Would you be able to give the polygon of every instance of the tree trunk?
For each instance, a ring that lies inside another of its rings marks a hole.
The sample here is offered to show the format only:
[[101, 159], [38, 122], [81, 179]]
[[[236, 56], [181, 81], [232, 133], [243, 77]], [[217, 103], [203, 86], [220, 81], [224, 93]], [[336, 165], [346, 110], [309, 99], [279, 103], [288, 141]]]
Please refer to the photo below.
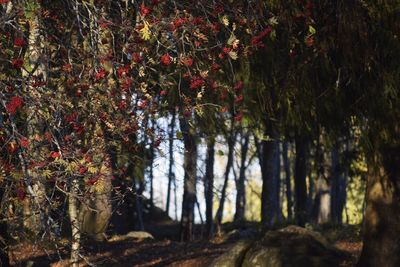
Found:
[[289, 157], [288, 158], [289, 145], [288, 141], [284, 141], [286, 142], [283, 142], [282, 155], [285, 173], [285, 180], [286, 192], [287, 206], [287, 210], [288, 220], [291, 220], [293, 217], [292, 209], [293, 205], [292, 199], [291, 182], [291, 171]]
[[175, 174], [173, 173], [174, 159], [174, 153], [173, 148], [174, 142], [173, 137], [174, 139], [175, 116], [175, 112], [173, 112], [170, 126], [169, 139], [169, 160], [168, 179], [167, 195], [166, 206], [166, 213], [169, 214], [170, 204], [171, 192], [171, 188], [173, 181], [175, 178]]
[[91, 196], [84, 199], [84, 203], [80, 210], [80, 229], [82, 233], [87, 233], [93, 240], [102, 241], [105, 239], [105, 234], [111, 218], [112, 212], [112, 207], [111, 196], [113, 188], [112, 187], [112, 180], [113, 172], [111, 166], [111, 159], [106, 149], [107, 145], [105, 141], [106, 139], [106, 133], [102, 130], [101, 125], [95, 125], [95, 130], [96, 136], [90, 139], [92, 148], [102, 157], [97, 160], [99, 165], [98, 169], [99, 179], [91, 186], [87, 185], [87, 189]]
[[307, 167], [306, 169], [307, 164], [308, 144], [307, 139], [303, 136], [296, 134], [295, 141], [296, 158], [295, 163], [295, 212], [297, 224], [304, 227], [307, 220], [307, 192], [306, 181]]
[[[4, 217], [0, 216], [1, 221], [0, 222], [0, 266], [2, 267], [6, 267], [10, 266], [8, 252], [8, 245], [9, 238], [7, 222], [5, 219], [3, 222]], [[7, 186], [5, 181], [7, 177], [6, 178], [5, 172], [4, 174], [1, 166], [0, 167], [0, 178], [2, 179], [2, 183], [0, 186], [0, 203], [5, 203], [3, 198]], [[1, 208], [0, 211], [2, 210]]]
[[[37, 5], [32, 12], [32, 16], [27, 21], [29, 29], [28, 44], [24, 60], [32, 69], [33, 73], [30, 73], [23, 68], [22, 71], [22, 76], [25, 80], [24, 93], [30, 95], [36, 91], [30, 84], [34, 79], [45, 82], [47, 81], [48, 71], [48, 67], [45, 63], [45, 58], [46, 58], [44, 45], [45, 37], [41, 31], [41, 25], [42, 23], [39, 14], [41, 13], [41, 9], [40, 5]], [[27, 172], [30, 179], [29, 179], [27, 191], [33, 192], [32, 197], [25, 199], [24, 203], [23, 212], [25, 217], [23, 223], [24, 227], [35, 234], [39, 234], [43, 227], [42, 215], [45, 202], [45, 196], [46, 192], [42, 178], [28, 167]], [[43, 126], [37, 114], [38, 105], [31, 105], [28, 112], [32, 116], [29, 120], [27, 127], [28, 136], [35, 136], [36, 134], [40, 134], [40, 130]], [[40, 161], [43, 155], [39, 152], [27, 151], [26, 156], [26, 160], [31, 161]]]
[[191, 241], [193, 238], [194, 210], [196, 201], [197, 156], [197, 150], [196, 139], [194, 135], [191, 131], [188, 123], [185, 118], [180, 118], [180, 126], [183, 137], [184, 145], [184, 190], [182, 206], [181, 231], [181, 241]]
[[[228, 148], [227, 163], [224, 178], [224, 183], [222, 188], [220, 201], [218, 209], [216, 215], [216, 219], [217, 227], [219, 227], [222, 221], [223, 215], [224, 205], [226, 198], [226, 192], [229, 179], [230, 172], [233, 164], [233, 159], [234, 147], [236, 140], [236, 134], [233, 133], [232, 129], [230, 133], [227, 140], [228, 144]], [[233, 126], [231, 126], [232, 128], [233, 129]]]
[[245, 180], [246, 162], [247, 158], [247, 154], [249, 146], [249, 135], [250, 134], [246, 133], [243, 138], [244, 140], [242, 144], [241, 151], [241, 161], [239, 173], [239, 177], [236, 184], [237, 191], [236, 198], [236, 210], [234, 218], [235, 221], [244, 221], [245, 219], [245, 211], [246, 199]]
[[368, 175], [366, 195], [366, 211], [364, 219], [363, 244], [364, 244], [358, 266], [367, 267], [383, 266], [388, 267], [395, 267], [400, 266], [400, 238], [399, 240], [400, 227], [400, 145], [397, 138], [394, 143], [378, 146], [376, 140], [372, 145], [371, 151], [367, 154], [368, 170]]
[[336, 223], [341, 224], [343, 221], [342, 215], [346, 201], [346, 177], [343, 171], [343, 165], [340, 160], [339, 153], [339, 143], [336, 143], [333, 148], [331, 154], [332, 165], [331, 168], [332, 172], [331, 193], [331, 197], [332, 221]]
[[206, 206], [206, 234], [210, 239], [213, 235], [214, 230], [213, 223], [213, 211], [214, 177], [214, 167], [215, 145], [215, 140], [212, 136], [207, 142], [207, 151], [206, 166], [204, 182], [204, 190]]
[[321, 136], [319, 136], [317, 141], [317, 145], [315, 151], [315, 164], [317, 171], [317, 175], [315, 185], [315, 195], [313, 211], [313, 219], [317, 221], [320, 224], [328, 223], [331, 218], [331, 187], [329, 179], [330, 176], [328, 172], [329, 169], [325, 161], [326, 161], [325, 156], [326, 152], [321, 143]]
[[68, 207], [69, 211], [69, 215], [71, 227], [71, 237], [72, 239], [71, 244], [71, 248], [70, 259], [72, 267], [79, 267], [79, 255], [80, 243], [81, 233], [78, 208], [78, 203], [77, 198], [79, 191], [79, 184], [77, 178], [73, 176], [71, 183], [71, 187], [69, 197], [68, 199], [69, 203]]
[[266, 124], [266, 128], [264, 136], [267, 140], [262, 140], [261, 147], [261, 152], [259, 148], [259, 153], [263, 183], [262, 188], [261, 219], [263, 224], [267, 226], [271, 226], [280, 219], [279, 200], [279, 189], [278, 185], [279, 181], [278, 172], [277, 168], [279, 168], [277, 159], [279, 158], [279, 142], [278, 140], [279, 136], [275, 124], [270, 122]]
[[[152, 207], [154, 204], [154, 167], [155, 149], [155, 144], [154, 137], [151, 137], [150, 150], [149, 167], [149, 171], [150, 189], [150, 203]], [[152, 127], [155, 128], [155, 123], [156, 125], [154, 118], [151, 119], [152, 125]]]
[[[143, 212], [143, 206], [142, 201], [144, 187], [140, 184], [140, 178], [133, 176], [132, 181], [132, 189], [135, 212], [134, 214], [137, 215], [134, 217], [135, 221], [135, 228], [139, 230], [140, 231], [144, 231]], [[137, 179], [139, 182], [139, 188], [138, 190]]]

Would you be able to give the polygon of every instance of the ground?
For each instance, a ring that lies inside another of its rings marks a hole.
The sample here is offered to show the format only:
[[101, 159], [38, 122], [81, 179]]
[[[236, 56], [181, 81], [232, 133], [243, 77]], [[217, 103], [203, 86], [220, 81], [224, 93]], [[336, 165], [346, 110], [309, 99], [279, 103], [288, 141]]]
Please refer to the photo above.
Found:
[[[155, 235], [156, 239], [143, 241], [135, 240], [106, 243], [89, 243], [85, 245], [85, 250], [81, 253], [85, 256], [80, 265], [81, 266], [115, 266], [134, 266], [153, 267], [157, 266], [186, 267], [207, 266], [217, 257], [231, 246], [235, 242], [234, 240], [224, 241], [220, 237], [211, 241], [197, 241], [188, 243], [184, 243], [160, 237]], [[24, 242], [14, 245], [10, 254], [13, 266], [29, 266], [30, 263], [34, 266], [50, 266], [57, 267], [68, 266], [68, 260], [60, 261], [60, 259], [68, 259], [68, 247], [62, 246], [57, 254], [53, 244], [47, 244], [47, 248], [43, 244], [39, 245]], [[342, 263], [341, 266], [354, 266], [361, 251], [362, 244], [359, 237], [355, 236], [354, 232], [344, 228], [336, 229], [324, 231], [322, 233], [330, 238], [334, 243], [337, 248], [348, 252], [352, 255], [352, 259]]]

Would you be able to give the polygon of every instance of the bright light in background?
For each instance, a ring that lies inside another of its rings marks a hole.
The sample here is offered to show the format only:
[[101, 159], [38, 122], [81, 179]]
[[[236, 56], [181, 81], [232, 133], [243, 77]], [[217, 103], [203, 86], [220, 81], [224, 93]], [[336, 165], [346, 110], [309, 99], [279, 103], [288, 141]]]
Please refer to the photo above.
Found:
[[[153, 178], [154, 202], [156, 206], [166, 210], [167, 191], [168, 187], [169, 156], [169, 140], [164, 140], [160, 146], [153, 163]], [[182, 206], [184, 177], [183, 160], [184, 145], [182, 141], [174, 138], [173, 154], [174, 162], [173, 172], [175, 173], [176, 185], [176, 207], [175, 204], [174, 185], [172, 184], [171, 189], [169, 215], [170, 217], [179, 221], [181, 217], [181, 210]], [[219, 204], [221, 190], [224, 180], [224, 176], [227, 160], [227, 147], [223, 138], [217, 138], [216, 147], [216, 151], [222, 151], [224, 155], [218, 155], [221, 153], [216, 153], [215, 157], [214, 176], [214, 214]], [[201, 142], [198, 146], [197, 177], [197, 199], [200, 208], [201, 216], [205, 221], [205, 204], [203, 180], [205, 169], [205, 164], [206, 146], [205, 142]], [[231, 170], [227, 191], [224, 212], [224, 221], [232, 220], [235, 210], [235, 205], [236, 193], [233, 173]], [[247, 180], [252, 181], [252, 186], [257, 186], [261, 184], [261, 175], [259, 169], [258, 160], [254, 160], [247, 170]], [[156, 122], [163, 128], [167, 130], [170, 120], [161, 119]], [[201, 223], [199, 209], [196, 204], [195, 209], [195, 223]], [[149, 198], [149, 188], [148, 171], [146, 177], [147, 186], [145, 196]], [[175, 131], [179, 131], [179, 120], [176, 120]], [[237, 169], [236, 162], [233, 167]], [[235, 149], [240, 149], [239, 144]], [[240, 159], [240, 156], [235, 159]]]

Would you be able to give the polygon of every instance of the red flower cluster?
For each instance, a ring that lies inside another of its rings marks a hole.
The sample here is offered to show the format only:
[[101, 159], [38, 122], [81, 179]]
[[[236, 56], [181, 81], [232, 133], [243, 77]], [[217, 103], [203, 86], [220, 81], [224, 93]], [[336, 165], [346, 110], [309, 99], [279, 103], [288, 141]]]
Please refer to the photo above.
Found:
[[272, 32], [272, 28], [271, 27], [267, 27], [263, 30], [257, 35], [251, 39], [251, 44], [254, 46], [262, 46], [262, 40]]
[[143, 59], [140, 54], [141, 53], [136, 52], [132, 54], [132, 58], [135, 63], [140, 63]]
[[194, 61], [193, 59], [189, 57], [185, 57], [184, 59], [183, 57], [181, 61], [185, 66], [190, 67], [192, 66]]
[[165, 55], [161, 56], [161, 63], [167, 66], [168, 64], [169, 66], [172, 62], [172, 59], [169, 54], [163, 54]]
[[244, 98], [243, 95], [240, 95], [236, 97], [235, 100], [235, 104], [240, 105], [243, 101]]
[[12, 64], [14, 68], [19, 69], [22, 67], [24, 63], [23, 59], [17, 58], [19, 59], [14, 59], [12, 60]]
[[144, 5], [144, 2], [143, 2], [140, 7], [140, 14], [144, 17], [150, 13], [151, 11], [149, 8]]
[[73, 114], [67, 115], [65, 116], [65, 120], [67, 124], [73, 123], [77, 118], [77, 113], [75, 112], [71, 113]]
[[126, 101], [123, 100], [119, 102], [118, 107], [120, 110], [125, 110], [127, 108], [127, 104]]
[[16, 38], [14, 41], [14, 46], [19, 47], [21, 47], [25, 45], [25, 40], [22, 38]]
[[244, 114], [242, 110], [241, 112], [234, 117], [234, 120], [239, 122], [240, 121], [242, 120]]
[[21, 97], [17, 96], [13, 96], [11, 99], [11, 100], [6, 106], [7, 111], [11, 114], [15, 114], [20, 107], [23, 106], [23, 99]]
[[190, 82], [190, 88], [192, 89], [196, 89], [200, 88], [204, 85], [205, 81], [200, 77], [193, 77], [191, 81]]
[[173, 30], [174, 30], [180, 27], [188, 21], [188, 19], [186, 18], [178, 18], [174, 20], [173, 23]]
[[72, 70], [72, 65], [68, 63], [69, 64], [65, 64], [63, 67], [63, 71], [67, 72], [71, 72]]
[[[16, 189], [16, 193], [19, 200], [21, 201], [25, 199], [26, 195], [25, 189], [23, 187], [19, 187]], [[3, 3], [1, 2], [5, 0], [0, 0], [0, 3]]]
[[24, 137], [20, 139], [20, 143], [21, 147], [26, 148], [30, 147], [29, 146], [29, 142], [27, 138]]
[[98, 70], [100, 71], [96, 73], [95, 78], [96, 81], [103, 79], [106, 75], [106, 71], [104, 69], [100, 69], [102, 70]]
[[119, 78], [123, 77], [129, 73], [130, 67], [128, 66], [122, 66], [124, 67], [120, 67], [117, 72], [117, 74]]
[[240, 81], [236, 83], [234, 87], [234, 90], [237, 91], [237, 92], [242, 90], [244, 85], [242, 81]]
[[56, 159], [61, 157], [61, 153], [57, 151], [54, 151], [50, 153], [50, 158]]

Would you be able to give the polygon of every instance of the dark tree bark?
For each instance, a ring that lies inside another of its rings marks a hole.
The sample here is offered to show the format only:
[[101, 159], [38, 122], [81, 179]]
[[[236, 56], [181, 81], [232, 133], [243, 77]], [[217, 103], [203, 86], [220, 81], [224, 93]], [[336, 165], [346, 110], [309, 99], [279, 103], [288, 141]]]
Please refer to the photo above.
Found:
[[230, 172], [232, 168], [233, 162], [233, 157], [234, 147], [236, 140], [236, 135], [233, 131], [233, 125], [230, 127], [232, 127], [227, 139], [228, 144], [228, 148], [227, 163], [225, 171], [223, 187], [222, 188], [220, 201], [218, 209], [216, 215], [216, 219], [217, 227], [219, 227], [222, 221], [223, 215], [224, 206], [226, 198], [226, 192], [229, 179]]
[[331, 187], [329, 179], [330, 175], [328, 165], [326, 162], [326, 158], [325, 156], [326, 152], [321, 142], [321, 138], [319, 135], [317, 142], [315, 153], [315, 163], [317, 174], [315, 185], [315, 196], [312, 214], [312, 219], [321, 224], [329, 222], [331, 218]]
[[400, 227], [400, 141], [394, 140], [390, 143], [381, 144], [371, 138], [371, 149], [367, 154], [368, 172], [366, 196], [366, 210], [364, 220], [363, 247], [358, 266], [367, 267], [383, 266], [392, 267], [400, 266], [400, 238], [399, 240]]
[[132, 181], [132, 190], [134, 203], [135, 209], [134, 216], [135, 214], [135, 228], [141, 231], [145, 230], [144, 229], [143, 212], [143, 202], [142, 200], [144, 188], [139, 183], [139, 188], [137, 188], [137, 181], [136, 183], [137, 178], [133, 176]]
[[292, 193], [291, 186], [291, 171], [289, 157], [288, 158], [289, 145], [288, 141], [284, 141], [286, 142], [283, 142], [282, 153], [283, 162], [285, 173], [285, 185], [286, 189], [287, 209], [288, 218], [290, 221], [293, 217], [292, 207], [293, 207]]
[[182, 206], [181, 229], [181, 241], [191, 241], [193, 238], [193, 233], [194, 215], [196, 199], [196, 187], [197, 165], [197, 151], [196, 138], [194, 134], [190, 131], [190, 127], [188, 123], [185, 118], [180, 118], [180, 126], [183, 137], [184, 145], [184, 190]]
[[245, 181], [245, 177], [247, 154], [249, 146], [249, 135], [250, 134], [246, 133], [243, 138], [244, 139], [241, 148], [241, 161], [240, 165], [239, 176], [236, 182], [237, 193], [236, 196], [236, 209], [234, 219], [236, 221], [244, 221], [245, 219], [245, 210], [246, 200]]
[[278, 185], [279, 181], [279, 177], [277, 177], [278, 170], [277, 170], [279, 162], [277, 159], [279, 158], [279, 143], [278, 139], [279, 137], [275, 123], [268, 122], [266, 124], [265, 137], [268, 137], [268, 140], [262, 140], [261, 145], [261, 150], [258, 145], [258, 155], [260, 160], [263, 183], [262, 188], [261, 219], [263, 224], [267, 226], [271, 226], [280, 219], [279, 201], [279, 189]]
[[153, 169], [155, 153], [154, 144], [154, 140], [152, 140], [150, 144], [150, 149], [149, 168], [149, 172], [150, 190], [150, 204], [153, 205], [154, 205], [154, 187], [153, 183], [154, 179], [154, 173]]
[[307, 220], [307, 195], [306, 178], [307, 170], [306, 165], [307, 167], [308, 147], [308, 140], [303, 136], [296, 134], [295, 141], [296, 152], [295, 169], [295, 213], [297, 224], [304, 227]]
[[169, 137], [169, 160], [168, 179], [167, 195], [166, 206], [166, 213], [169, 214], [170, 204], [171, 193], [171, 189], [173, 181], [175, 178], [175, 174], [173, 173], [174, 159], [174, 155], [173, 148], [174, 142], [173, 138], [174, 138], [175, 117], [175, 112], [173, 112], [171, 121], [170, 125], [170, 129], [168, 137]]
[[275, 167], [275, 172], [276, 170], [275, 177], [276, 185], [275, 190], [276, 190], [275, 194], [275, 198], [274, 202], [275, 206], [274, 208], [277, 212], [278, 218], [277, 216], [277, 221], [281, 221], [283, 217], [282, 213], [281, 198], [281, 186], [282, 181], [281, 178], [281, 162], [280, 155], [281, 151], [280, 146], [280, 142], [278, 139], [277, 144], [277, 150], [275, 153], [274, 161]]
[[209, 238], [213, 237], [214, 232], [213, 219], [213, 198], [214, 190], [213, 192], [214, 186], [214, 169], [215, 147], [215, 140], [212, 136], [211, 138], [207, 140], [207, 150], [206, 167], [204, 181], [204, 190], [206, 206], [206, 233]]
[[[1, 220], [0, 223], [0, 266], [8, 267], [10, 265], [8, 253], [8, 246], [7, 242], [9, 239], [7, 223], [5, 220]], [[0, 186], [0, 203], [3, 203], [4, 188], [3, 187], [5, 183], [4, 181]], [[1, 169], [0, 172], [0, 176], [4, 175], [3, 174]], [[0, 218], [3, 219], [2, 215]]]
[[333, 148], [331, 154], [332, 165], [331, 169], [332, 173], [331, 192], [331, 217], [333, 222], [340, 224], [343, 222], [343, 218], [342, 214], [346, 203], [346, 185], [347, 187], [346, 177], [343, 171], [343, 165], [340, 159], [339, 150], [339, 143], [336, 143]]
[[[112, 185], [113, 189], [111, 193], [111, 199], [112, 213], [110, 221], [111, 228], [114, 233], [119, 234], [124, 234], [134, 229], [133, 216], [134, 212], [133, 207], [133, 201], [130, 194], [121, 194], [121, 192], [127, 192], [127, 188], [131, 185], [128, 181], [130, 179], [123, 179], [118, 175], [117, 154], [117, 148], [112, 142], [112, 137], [105, 124], [101, 123], [102, 130], [105, 133], [106, 151], [110, 160], [110, 164], [112, 171], [113, 175], [116, 179], [112, 179]], [[136, 140], [136, 136], [131, 135], [130, 140]]]

